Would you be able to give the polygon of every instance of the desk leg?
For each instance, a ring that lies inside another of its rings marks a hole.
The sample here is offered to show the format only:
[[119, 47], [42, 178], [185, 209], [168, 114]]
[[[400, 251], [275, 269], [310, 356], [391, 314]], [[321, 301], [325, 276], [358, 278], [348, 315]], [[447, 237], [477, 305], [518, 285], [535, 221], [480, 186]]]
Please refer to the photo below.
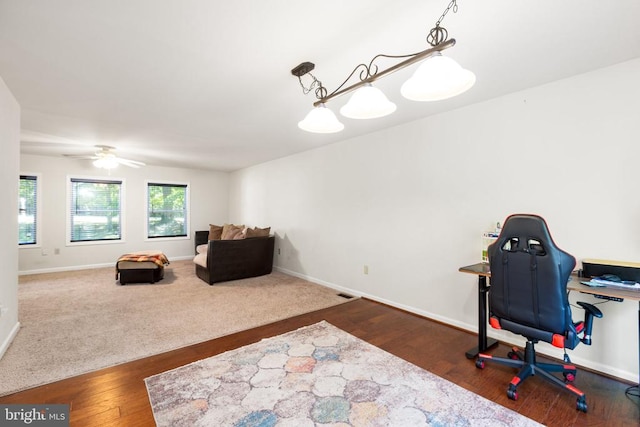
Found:
[[638, 385], [634, 387], [636, 388], [638, 392], [635, 396], [640, 396], [640, 299], [638, 302], [639, 306], [638, 307], [638, 342], [639, 358], [638, 356], [639, 362], [639, 378]]
[[486, 276], [479, 276], [478, 288], [479, 302], [478, 335], [478, 346], [471, 349], [465, 353], [467, 358], [472, 359], [476, 357], [481, 352], [483, 352], [492, 347], [498, 344], [497, 340], [487, 337], [487, 295], [489, 288], [487, 284]]
[[638, 385], [632, 386], [626, 389], [625, 394], [625, 395], [630, 396], [640, 397], [640, 299], [638, 302], [639, 306], [638, 307], [638, 336], [639, 364]]

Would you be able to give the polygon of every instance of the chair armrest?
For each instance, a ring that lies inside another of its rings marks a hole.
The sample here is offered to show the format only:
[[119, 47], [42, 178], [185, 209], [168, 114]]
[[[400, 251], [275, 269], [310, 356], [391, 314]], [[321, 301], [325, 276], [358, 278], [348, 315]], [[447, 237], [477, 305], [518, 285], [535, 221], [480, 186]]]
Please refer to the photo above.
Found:
[[208, 238], [209, 232], [208, 230], [206, 231], [197, 231], [195, 232], [194, 245], [194, 249], [196, 256], [197, 254], [197, 247], [200, 245], [209, 243], [208, 242]]
[[587, 345], [591, 345], [591, 335], [593, 324], [593, 317], [602, 318], [603, 316], [602, 312], [598, 308], [591, 304], [584, 302], [577, 302], [577, 304], [585, 310], [585, 317], [584, 321], [585, 327], [584, 337], [580, 340]]
[[581, 307], [586, 311], [585, 315], [589, 314], [594, 317], [601, 318], [603, 317], [603, 314], [600, 309], [599, 309], [593, 305], [585, 302], [578, 301], [577, 304]]

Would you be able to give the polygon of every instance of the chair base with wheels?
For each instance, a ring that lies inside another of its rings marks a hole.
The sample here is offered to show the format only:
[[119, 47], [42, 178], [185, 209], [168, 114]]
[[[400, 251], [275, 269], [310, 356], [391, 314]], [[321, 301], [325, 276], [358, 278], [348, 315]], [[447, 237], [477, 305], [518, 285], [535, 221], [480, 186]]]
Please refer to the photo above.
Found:
[[[577, 373], [576, 367], [570, 364], [569, 356], [565, 354], [565, 364], [536, 362], [536, 353], [534, 345], [538, 341], [528, 340], [523, 354], [515, 347], [508, 353], [507, 358], [501, 358], [486, 354], [479, 354], [478, 359], [476, 361], [476, 367], [484, 369], [486, 360], [508, 366], [519, 368], [519, 372], [512, 379], [507, 389], [507, 396], [513, 400], [518, 400], [518, 395], [517, 388], [522, 381], [531, 376], [538, 375], [550, 382], [569, 391], [577, 396], [576, 409], [586, 413], [588, 410], [585, 395], [581, 390], [572, 385]], [[564, 377], [564, 381], [551, 374], [554, 373], [562, 373]]]
[[[535, 344], [540, 340], [528, 338], [523, 354], [516, 346], [507, 354], [507, 358], [494, 357], [488, 354], [479, 354], [475, 364], [477, 368], [484, 369], [486, 360], [519, 369], [518, 373], [512, 379], [507, 389], [507, 396], [514, 401], [518, 399], [517, 387], [528, 377], [538, 375], [544, 379], [572, 393], [577, 396], [576, 409], [586, 413], [588, 409], [585, 394], [572, 384], [577, 374], [576, 366], [571, 365], [571, 361], [565, 349], [564, 358], [565, 364], [537, 362], [536, 357]], [[569, 348], [574, 348], [580, 341], [590, 346], [593, 317], [599, 318], [603, 316], [601, 311], [591, 304], [583, 302], [577, 302], [585, 311], [585, 320], [573, 324], [575, 330], [579, 335]], [[549, 341], [556, 346], [564, 348], [567, 343], [564, 337], [556, 336]], [[501, 329], [499, 318], [490, 318], [490, 324], [497, 329]], [[552, 375], [552, 373], [562, 373], [564, 380]]]

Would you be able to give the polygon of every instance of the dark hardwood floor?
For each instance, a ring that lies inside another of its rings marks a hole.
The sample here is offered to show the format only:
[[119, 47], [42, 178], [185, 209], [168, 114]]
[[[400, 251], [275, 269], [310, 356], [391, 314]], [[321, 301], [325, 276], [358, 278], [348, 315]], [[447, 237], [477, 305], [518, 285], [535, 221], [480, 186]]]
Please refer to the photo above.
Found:
[[[324, 320], [352, 334], [482, 396], [549, 426], [623, 426], [640, 425], [640, 402], [638, 398], [624, 396], [628, 384], [580, 369], [574, 384], [586, 393], [589, 410], [586, 414], [576, 410], [573, 395], [536, 377], [530, 378], [519, 387], [519, 399], [515, 402], [506, 397], [506, 388], [514, 373], [513, 369], [493, 364], [482, 370], [476, 369], [474, 361], [466, 359], [464, 352], [478, 343], [475, 335], [366, 299], [357, 299], [341, 305], [292, 318], [206, 342], [35, 388], [0, 398], [0, 403], [65, 403], [71, 406], [71, 426], [153, 426], [154, 422], [144, 382], [144, 378], [241, 346]], [[510, 349], [501, 345], [491, 353], [503, 355]]]

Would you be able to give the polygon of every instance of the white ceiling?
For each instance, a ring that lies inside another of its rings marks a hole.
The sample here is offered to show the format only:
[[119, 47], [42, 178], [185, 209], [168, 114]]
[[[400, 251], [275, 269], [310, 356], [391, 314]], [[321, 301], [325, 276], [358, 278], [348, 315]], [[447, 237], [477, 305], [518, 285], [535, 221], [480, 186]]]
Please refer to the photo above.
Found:
[[[478, 81], [470, 91], [455, 98], [433, 103], [418, 103], [402, 99], [398, 88], [417, 66], [410, 67], [380, 80], [377, 84], [399, 108], [391, 117], [364, 121], [341, 118], [346, 128], [340, 134], [321, 135], [302, 132], [296, 125], [312, 107], [313, 94], [305, 95], [289, 70], [305, 60], [317, 64], [313, 73], [331, 91], [340, 84], [357, 64], [370, 61], [375, 54], [409, 54], [428, 48], [425, 38], [450, 0], [405, 0], [397, 2], [378, 0], [288, 0], [175, 0], [0, 0], [0, 75], [22, 107], [22, 153], [54, 155], [91, 153], [95, 144], [115, 145], [118, 155], [150, 164], [230, 171], [371, 132], [527, 88], [640, 57], [640, 1], [550, 0], [512, 0], [458, 1], [458, 13], [449, 12], [442, 24], [458, 44], [444, 52], [475, 73]], [[336, 113], [349, 97], [342, 97], [327, 104]], [[380, 61], [381, 69], [396, 62]]]

